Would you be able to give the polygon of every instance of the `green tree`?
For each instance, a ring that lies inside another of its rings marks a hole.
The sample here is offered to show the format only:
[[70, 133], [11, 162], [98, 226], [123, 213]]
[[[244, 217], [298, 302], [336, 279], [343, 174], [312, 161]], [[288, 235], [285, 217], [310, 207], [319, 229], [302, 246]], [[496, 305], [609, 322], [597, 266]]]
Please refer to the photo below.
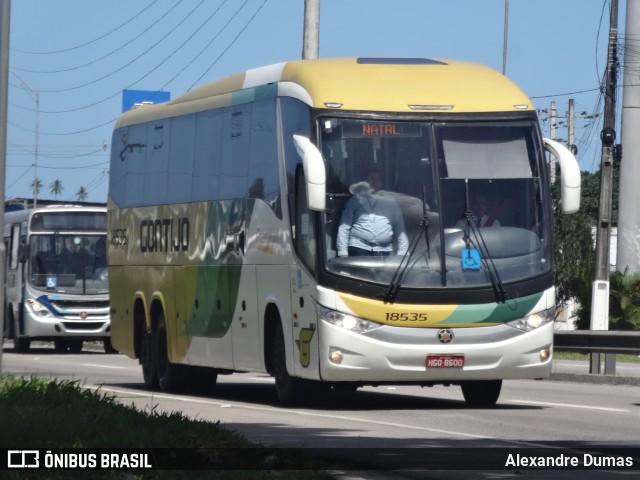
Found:
[[612, 330], [640, 330], [640, 273], [629, 274], [626, 272], [616, 272], [611, 272], [610, 279], [609, 328]]
[[[556, 241], [561, 244], [566, 245], [562, 250], [562, 255], [567, 253], [573, 258], [560, 258], [556, 247], [556, 279], [560, 278], [558, 288], [562, 289], [561, 293], [569, 291], [578, 301], [580, 305], [577, 311], [573, 313], [577, 316], [576, 325], [578, 329], [589, 329], [591, 321], [592, 288], [595, 272], [595, 240], [591, 234], [591, 227], [597, 225], [599, 213], [600, 189], [600, 171], [592, 173], [582, 172], [581, 204], [580, 211], [574, 215], [564, 216], [559, 222], [556, 216], [557, 223], [567, 223], [560, 228], [556, 227]], [[614, 287], [613, 281], [618, 281], [619, 272], [612, 272], [610, 276], [610, 329], [626, 328], [624, 322], [619, 322], [613, 318], [617, 315], [612, 307], [619, 301], [613, 297], [617, 294], [618, 286]], [[619, 164], [615, 162], [613, 173], [612, 200], [612, 226], [617, 225], [618, 209], [619, 175]], [[584, 222], [589, 223], [590, 243], [593, 254], [582, 258], [578, 255], [571, 255], [571, 250], [586, 253], [586, 232], [580, 233], [585, 228], [576, 226], [579, 230], [574, 233], [571, 225], [574, 221], [579, 223]], [[566, 278], [563, 268], [569, 268], [568, 272], [577, 272], [582, 270], [582, 277], [573, 279]], [[575, 236], [575, 248], [570, 247]], [[559, 294], [558, 303], [565, 298]], [[573, 265], [562, 265], [565, 261]], [[585, 243], [579, 247], [578, 243]], [[582, 267], [575, 266], [582, 263]]]
[[88, 192], [84, 186], [80, 186], [80, 187], [76, 193], [76, 195], [79, 201], [85, 201], [88, 196]]
[[595, 259], [595, 249], [593, 241], [592, 230], [593, 221], [589, 214], [585, 212], [582, 206], [579, 212], [569, 215], [560, 213], [560, 197], [558, 181], [552, 187], [552, 193], [554, 216], [554, 267], [556, 291], [556, 302], [559, 308], [565, 307], [570, 299], [576, 299], [580, 306], [578, 312], [571, 312], [572, 314], [581, 313], [587, 304], [590, 309], [591, 297], [591, 286], [593, 282]]
[[36, 179], [30, 183], [29, 187], [33, 193], [34, 197], [39, 194], [43, 186], [42, 182], [40, 179]]
[[50, 184], [50, 193], [52, 193], [56, 199], [61, 194], [64, 189], [63, 185], [62, 187], [62, 182], [58, 179], [57, 179]]

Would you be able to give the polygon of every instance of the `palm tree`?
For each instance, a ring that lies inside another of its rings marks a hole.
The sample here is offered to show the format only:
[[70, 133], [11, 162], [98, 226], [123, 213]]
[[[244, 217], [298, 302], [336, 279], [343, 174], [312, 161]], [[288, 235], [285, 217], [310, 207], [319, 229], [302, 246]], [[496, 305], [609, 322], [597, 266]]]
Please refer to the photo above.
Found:
[[84, 186], [80, 186], [80, 187], [77, 192], [76, 195], [79, 201], [85, 201], [88, 196], [88, 192]]
[[610, 329], [615, 330], [640, 330], [640, 273], [629, 274], [626, 272], [616, 272], [611, 272], [610, 279], [610, 305], [609, 311]]
[[50, 184], [50, 193], [52, 193], [57, 200], [58, 195], [60, 195], [64, 189], [63, 185], [62, 187], [62, 182], [58, 179], [57, 179]]
[[38, 195], [40, 192], [43, 186], [42, 181], [39, 179], [32, 181], [30, 185], [29, 186], [33, 193], [34, 197]]

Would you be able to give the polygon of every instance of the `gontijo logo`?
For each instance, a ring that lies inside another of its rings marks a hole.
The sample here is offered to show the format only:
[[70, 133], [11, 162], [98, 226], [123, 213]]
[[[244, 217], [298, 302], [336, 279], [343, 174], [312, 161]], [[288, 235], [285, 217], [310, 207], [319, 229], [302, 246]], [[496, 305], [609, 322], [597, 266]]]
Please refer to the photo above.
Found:
[[40, 462], [39, 463], [40, 452], [37, 450], [8, 450], [7, 455], [7, 468], [39, 468]]

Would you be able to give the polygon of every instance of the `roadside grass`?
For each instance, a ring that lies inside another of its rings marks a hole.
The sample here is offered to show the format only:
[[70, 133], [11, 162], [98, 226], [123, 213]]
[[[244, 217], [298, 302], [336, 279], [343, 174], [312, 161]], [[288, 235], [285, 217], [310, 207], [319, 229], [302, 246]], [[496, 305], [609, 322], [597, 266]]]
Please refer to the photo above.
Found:
[[83, 470], [29, 471], [25, 477], [25, 470], [3, 472], [3, 479], [52, 479], [81, 478], [104, 479], [191, 479], [195, 478], [254, 479], [281, 479], [285, 480], [301, 478], [321, 479], [330, 478], [326, 471], [329, 467], [326, 462], [302, 456], [296, 451], [271, 449], [251, 442], [239, 433], [226, 430], [216, 423], [190, 419], [179, 412], [161, 413], [153, 409], [143, 412], [134, 407], [121, 404], [115, 397], [81, 387], [77, 382], [44, 379], [34, 376], [27, 378], [0, 376], [0, 447], [12, 449], [93, 449], [131, 449], [162, 448], [162, 454], [170, 455], [177, 449], [188, 449], [189, 458], [193, 459], [196, 465], [210, 465], [212, 470]]
[[[580, 360], [589, 361], [589, 354], [585, 354], [572, 352], [553, 352], [554, 359], [559, 360]], [[640, 356], [619, 354], [615, 356], [618, 363], [619, 362], [640, 363]]]

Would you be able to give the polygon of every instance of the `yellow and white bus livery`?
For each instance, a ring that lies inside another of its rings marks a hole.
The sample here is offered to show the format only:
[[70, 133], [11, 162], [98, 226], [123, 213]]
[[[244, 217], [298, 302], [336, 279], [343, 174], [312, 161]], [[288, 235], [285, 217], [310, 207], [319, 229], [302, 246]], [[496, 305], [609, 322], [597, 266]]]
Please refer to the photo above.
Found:
[[[215, 383], [218, 374], [264, 371], [274, 376], [277, 396], [284, 403], [299, 401], [318, 388], [352, 390], [368, 384], [459, 385], [468, 404], [495, 405], [504, 379], [537, 379], [551, 374], [555, 306], [552, 253], [552, 217], [547, 150], [557, 157], [562, 171], [562, 210], [570, 214], [579, 208], [580, 176], [577, 161], [563, 145], [542, 138], [534, 106], [528, 97], [503, 75], [475, 63], [417, 58], [346, 58], [291, 61], [247, 71], [202, 87], [163, 104], [145, 106], [124, 114], [116, 123], [112, 143], [108, 207], [109, 265], [113, 346], [141, 363], [146, 387], [169, 390], [194, 382]], [[382, 195], [400, 209], [408, 247], [402, 254], [347, 256], [337, 254], [337, 236], [345, 203], [362, 185], [361, 181], [371, 169], [381, 173]], [[471, 202], [483, 197], [487, 215], [480, 227]]]

